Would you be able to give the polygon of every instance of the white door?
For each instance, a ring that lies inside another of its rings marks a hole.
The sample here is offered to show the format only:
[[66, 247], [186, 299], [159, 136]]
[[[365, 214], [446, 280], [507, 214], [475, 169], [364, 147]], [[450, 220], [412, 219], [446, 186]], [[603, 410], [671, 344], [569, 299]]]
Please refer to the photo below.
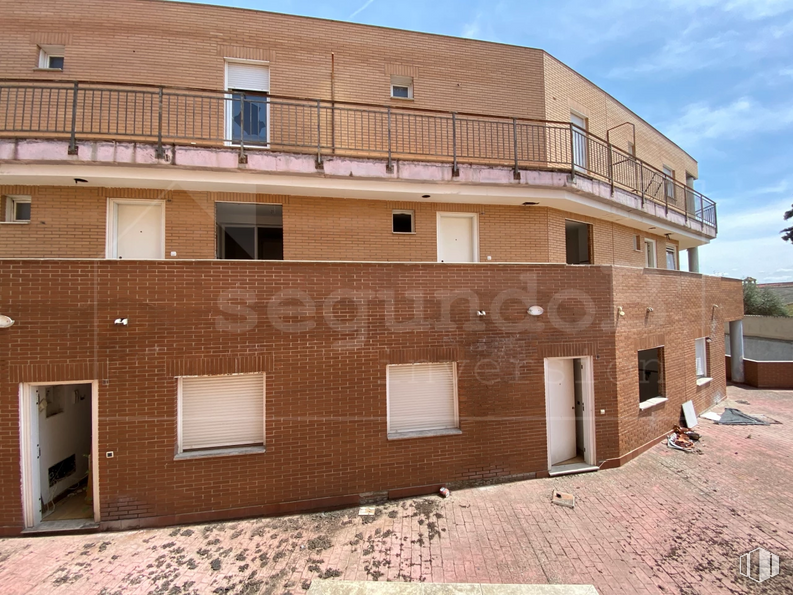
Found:
[[581, 117], [574, 113], [571, 113], [571, 122], [574, 126], [572, 127], [573, 141], [573, 162], [576, 168], [582, 171], [586, 171], [588, 167], [588, 159], [587, 126], [587, 122], [585, 118]]
[[554, 465], [572, 458], [577, 455], [576, 440], [575, 394], [573, 359], [546, 359], [546, 383], [548, 394], [548, 406], [547, 419], [550, 441], [549, 447], [551, 464]]
[[477, 262], [476, 234], [476, 214], [438, 213], [438, 261], [454, 263]]
[[45, 402], [45, 387], [29, 387], [29, 398], [27, 402], [29, 409], [30, 421], [29, 425], [30, 447], [29, 471], [30, 475], [32, 492], [29, 502], [31, 508], [26, 511], [26, 526], [31, 527], [36, 526], [42, 521], [42, 487], [48, 485], [48, 475], [42, 479], [40, 435], [40, 418], [46, 411], [39, 407], [39, 403]]
[[114, 202], [113, 207], [111, 233], [110, 258], [127, 259], [164, 259], [163, 216], [163, 202], [140, 202]]

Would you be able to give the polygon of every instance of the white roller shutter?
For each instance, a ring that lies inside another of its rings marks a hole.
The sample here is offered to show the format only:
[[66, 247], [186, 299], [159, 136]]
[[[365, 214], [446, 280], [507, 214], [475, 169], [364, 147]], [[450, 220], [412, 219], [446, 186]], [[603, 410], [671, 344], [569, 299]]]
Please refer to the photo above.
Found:
[[456, 365], [452, 362], [447, 363], [429, 363], [402, 365], [391, 365], [387, 367], [388, 401], [388, 434], [458, 428], [456, 382]]
[[264, 445], [264, 374], [205, 377], [186, 377], [180, 379], [181, 387], [180, 429], [181, 441], [180, 451], [247, 445]]
[[265, 65], [231, 62], [227, 62], [227, 89], [258, 91], [263, 92], [269, 92], [270, 84], [269, 67]]

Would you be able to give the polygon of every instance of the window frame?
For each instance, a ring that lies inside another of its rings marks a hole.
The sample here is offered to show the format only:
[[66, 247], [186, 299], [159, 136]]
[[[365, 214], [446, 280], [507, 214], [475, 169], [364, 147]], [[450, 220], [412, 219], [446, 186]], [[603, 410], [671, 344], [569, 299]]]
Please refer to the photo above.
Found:
[[[284, 230], [283, 215], [283, 203], [273, 203], [226, 201], [215, 201], [214, 213], [216, 252], [215, 260], [225, 261], [242, 260], [248, 260], [256, 262], [275, 262], [284, 261], [284, 243], [283, 234]], [[218, 223], [218, 209], [220, 204], [265, 206], [274, 206], [281, 207], [281, 224], [280, 228], [270, 228], [273, 229], [280, 229], [282, 234], [281, 245], [281, 259], [267, 259], [259, 258], [259, 229], [263, 229], [267, 227], [256, 223]], [[251, 259], [236, 259], [226, 258], [225, 254], [226, 250], [225, 242], [217, 233], [219, 228], [225, 234], [226, 227], [247, 228], [254, 228], [254, 242], [255, 258]]]
[[[445, 362], [418, 362], [402, 364], [387, 364], [386, 369], [386, 432], [388, 440], [396, 440], [425, 437], [455, 435], [463, 434], [460, 427], [458, 380], [458, 366], [456, 361], [447, 361]], [[438, 428], [426, 430], [414, 430], [392, 431], [392, 421], [391, 406], [392, 402], [391, 371], [394, 367], [405, 368], [409, 366], [436, 365], [451, 364], [452, 368], [452, 395], [454, 410], [454, 423], [453, 427]]]
[[[392, 209], [392, 233], [399, 235], [410, 235], [416, 233], [415, 228], [415, 210], [409, 209]], [[411, 231], [396, 231], [394, 228], [394, 215], [410, 215], [411, 219]]]
[[[708, 337], [701, 337], [696, 339], [695, 340], [695, 371], [698, 385], [706, 384], [708, 381], [712, 380], [710, 366], [710, 352], [708, 340]], [[700, 345], [701, 345], [704, 373], [700, 374], [697, 368], [697, 364], [700, 354]]]
[[668, 401], [668, 396], [665, 377], [665, 345], [660, 345], [656, 346], [637, 350], [637, 371], [640, 353], [653, 350], [657, 351], [659, 368], [658, 373], [659, 374], [658, 385], [660, 394], [641, 401], [641, 389], [639, 386], [638, 395], [639, 400], [638, 403], [640, 412]]
[[638, 252], [642, 252], [642, 236], [639, 234], [635, 234], [634, 237], [634, 251]]
[[[667, 270], [675, 270], [679, 270], [679, 265], [677, 253], [677, 249], [674, 245], [668, 244], [665, 246], [666, 266]], [[674, 268], [670, 269], [668, 265], [668, 257], [671, 253], [673, 257], [673, 262]]]
[[[409, 76], [391, 75], [390, 84], [390, 96], [392, 99], [405, 100], [409, 101], [414, 99], [414, 78]], [[407, 95], [406, 97], [395, 95], [393, 90], [396, 88], [407, 88]]]
[[[63, 71], [65, 67], [65, 46], [57, 45], [39, 45], [39, 57], [38, 68], [44, 70]], [[52, 67], [50, 64], [50, 58], [60, 58], [63, 62], [63, 66], [59, 67]]]
[[671, 201], [676, 201], [675, 186], [675, 173], [674, 169], [666, 165], [662, 165], [662, 169], [664, 176], [664, 192], [665, 198]]
[[587, 262], [573, 263], [568, 262], [567, 253], [566, 256], [566, 264], [573, 266], [585, 266], [594, 264], [594, 228], [592, 223], [566, 218], [565, 221], [565, 247], [567, 247], [567, 224], [571, 223], [577, 226], [585, 226], [587, 231]]
[[[645, 268], [657, 268], [657, 248], [656, 241], [653, 239], [644, 237], [644, 241], [645, 263]], [[652, 265], [650, 262], [650, 258], [652, 255]]]
[[[244, 127], [241, 127], [241, 140], [246, 149], [258, 149], [269, 150], [271, 146], [271, 77], [272, 73], [269, 61], [241, 59], [224, 57], [224, 75], [225, 103], [224, 115], [225, 121], [225, 146], [239, 147], [241, 143], [233, 139], [234, 126], [233, 126], [234, 96], [239, 93], [266, 96], [266, 115], [267, 137], [265, 144], [249, 144], [257, 141], [246, 141], [244, 137]], [[230, 87], [229, 74], [229, 68], [230, 64], [244, 64], [268, 68], [267, 90], [255, 89], [243, 89], [235, 87]]]
[[[177, 417], [176, 421], [177, 437], [175, 459], [207, 458], [225, 456], [233, 456], [243, 454], [252, 454], [266, 451], [266, 372], [253, 372], [248, 373], [201, 375], [191, 375], [177, 376]], [[183, 399], [183, 379], [188, 378], [207, 378], [238, 377], [241, 376], [262, 376], [262, 403], [263, 407], [262, 424], [262, 445], [239, 445], [221, 446], [202, 449], [184, 450], [183, 445], [183, 416], [184, 412]]]
[[[6, 195], [5, 216], [4, 223], [23, 224], [29, 224], [32, 219], [32, 197], [25, 195]], [[31, 208], [30, 219], [17, 219], [16, 214], [16, 204], [30, 204]]]

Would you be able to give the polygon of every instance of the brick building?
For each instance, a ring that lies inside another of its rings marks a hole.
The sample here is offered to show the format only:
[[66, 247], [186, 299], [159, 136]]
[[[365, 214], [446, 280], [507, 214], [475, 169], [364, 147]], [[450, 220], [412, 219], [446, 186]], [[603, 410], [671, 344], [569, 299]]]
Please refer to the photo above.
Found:
[[0, 2], [5, 32], [0, 39], [0, 316], [0, 530], [4, 535], [33, 530], [137, 527], [304, 510], [421, 493], [483, 479], [525, 478], [606, 468], [627, 462], [670, 430], [688, 399], [701, 411], [725, 395], [724, 323], [742, 318], [741, 282], [679, 271], [680, 251], [687, 251], [690, 271], [698, 271], [697, 248], [716, 237], [716, 205], [694, 189], [695, 160], [611, 96], [541, 50], [270, 13], [156, 0], [43, 0], [34, 4]]

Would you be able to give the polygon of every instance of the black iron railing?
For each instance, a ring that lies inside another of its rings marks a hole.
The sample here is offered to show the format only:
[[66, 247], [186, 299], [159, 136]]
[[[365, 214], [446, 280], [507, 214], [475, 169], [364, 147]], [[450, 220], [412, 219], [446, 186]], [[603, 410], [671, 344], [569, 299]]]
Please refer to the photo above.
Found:
[[70, 152], [76, 153], [78, 139], [132, 140], [156, 143], [158, 155], [163, 157], [165, 144], [191, 144], [207, 146], [233, 146], [243, 162], [247, 159], [246, 149], [261, 148], [314, 154], [319, 166], [325, 157], [338, 155], [386, 158], [389, 170], [396, 159], [417, 159], [450, 163], [456, 176], [460, 163], [509, 165], [518, 177], [521, 169], [563, 170], [607, 181], [613, 188], [621, 188], [691, 219], [716, 228], [716, 205], [712, 200], [595, 135], [570, 123], [512, 118], [277, 96], [237, 91], [225, 92], [111, 84], [0, 81], [0, 137], [67, 137], [70, 141]]

